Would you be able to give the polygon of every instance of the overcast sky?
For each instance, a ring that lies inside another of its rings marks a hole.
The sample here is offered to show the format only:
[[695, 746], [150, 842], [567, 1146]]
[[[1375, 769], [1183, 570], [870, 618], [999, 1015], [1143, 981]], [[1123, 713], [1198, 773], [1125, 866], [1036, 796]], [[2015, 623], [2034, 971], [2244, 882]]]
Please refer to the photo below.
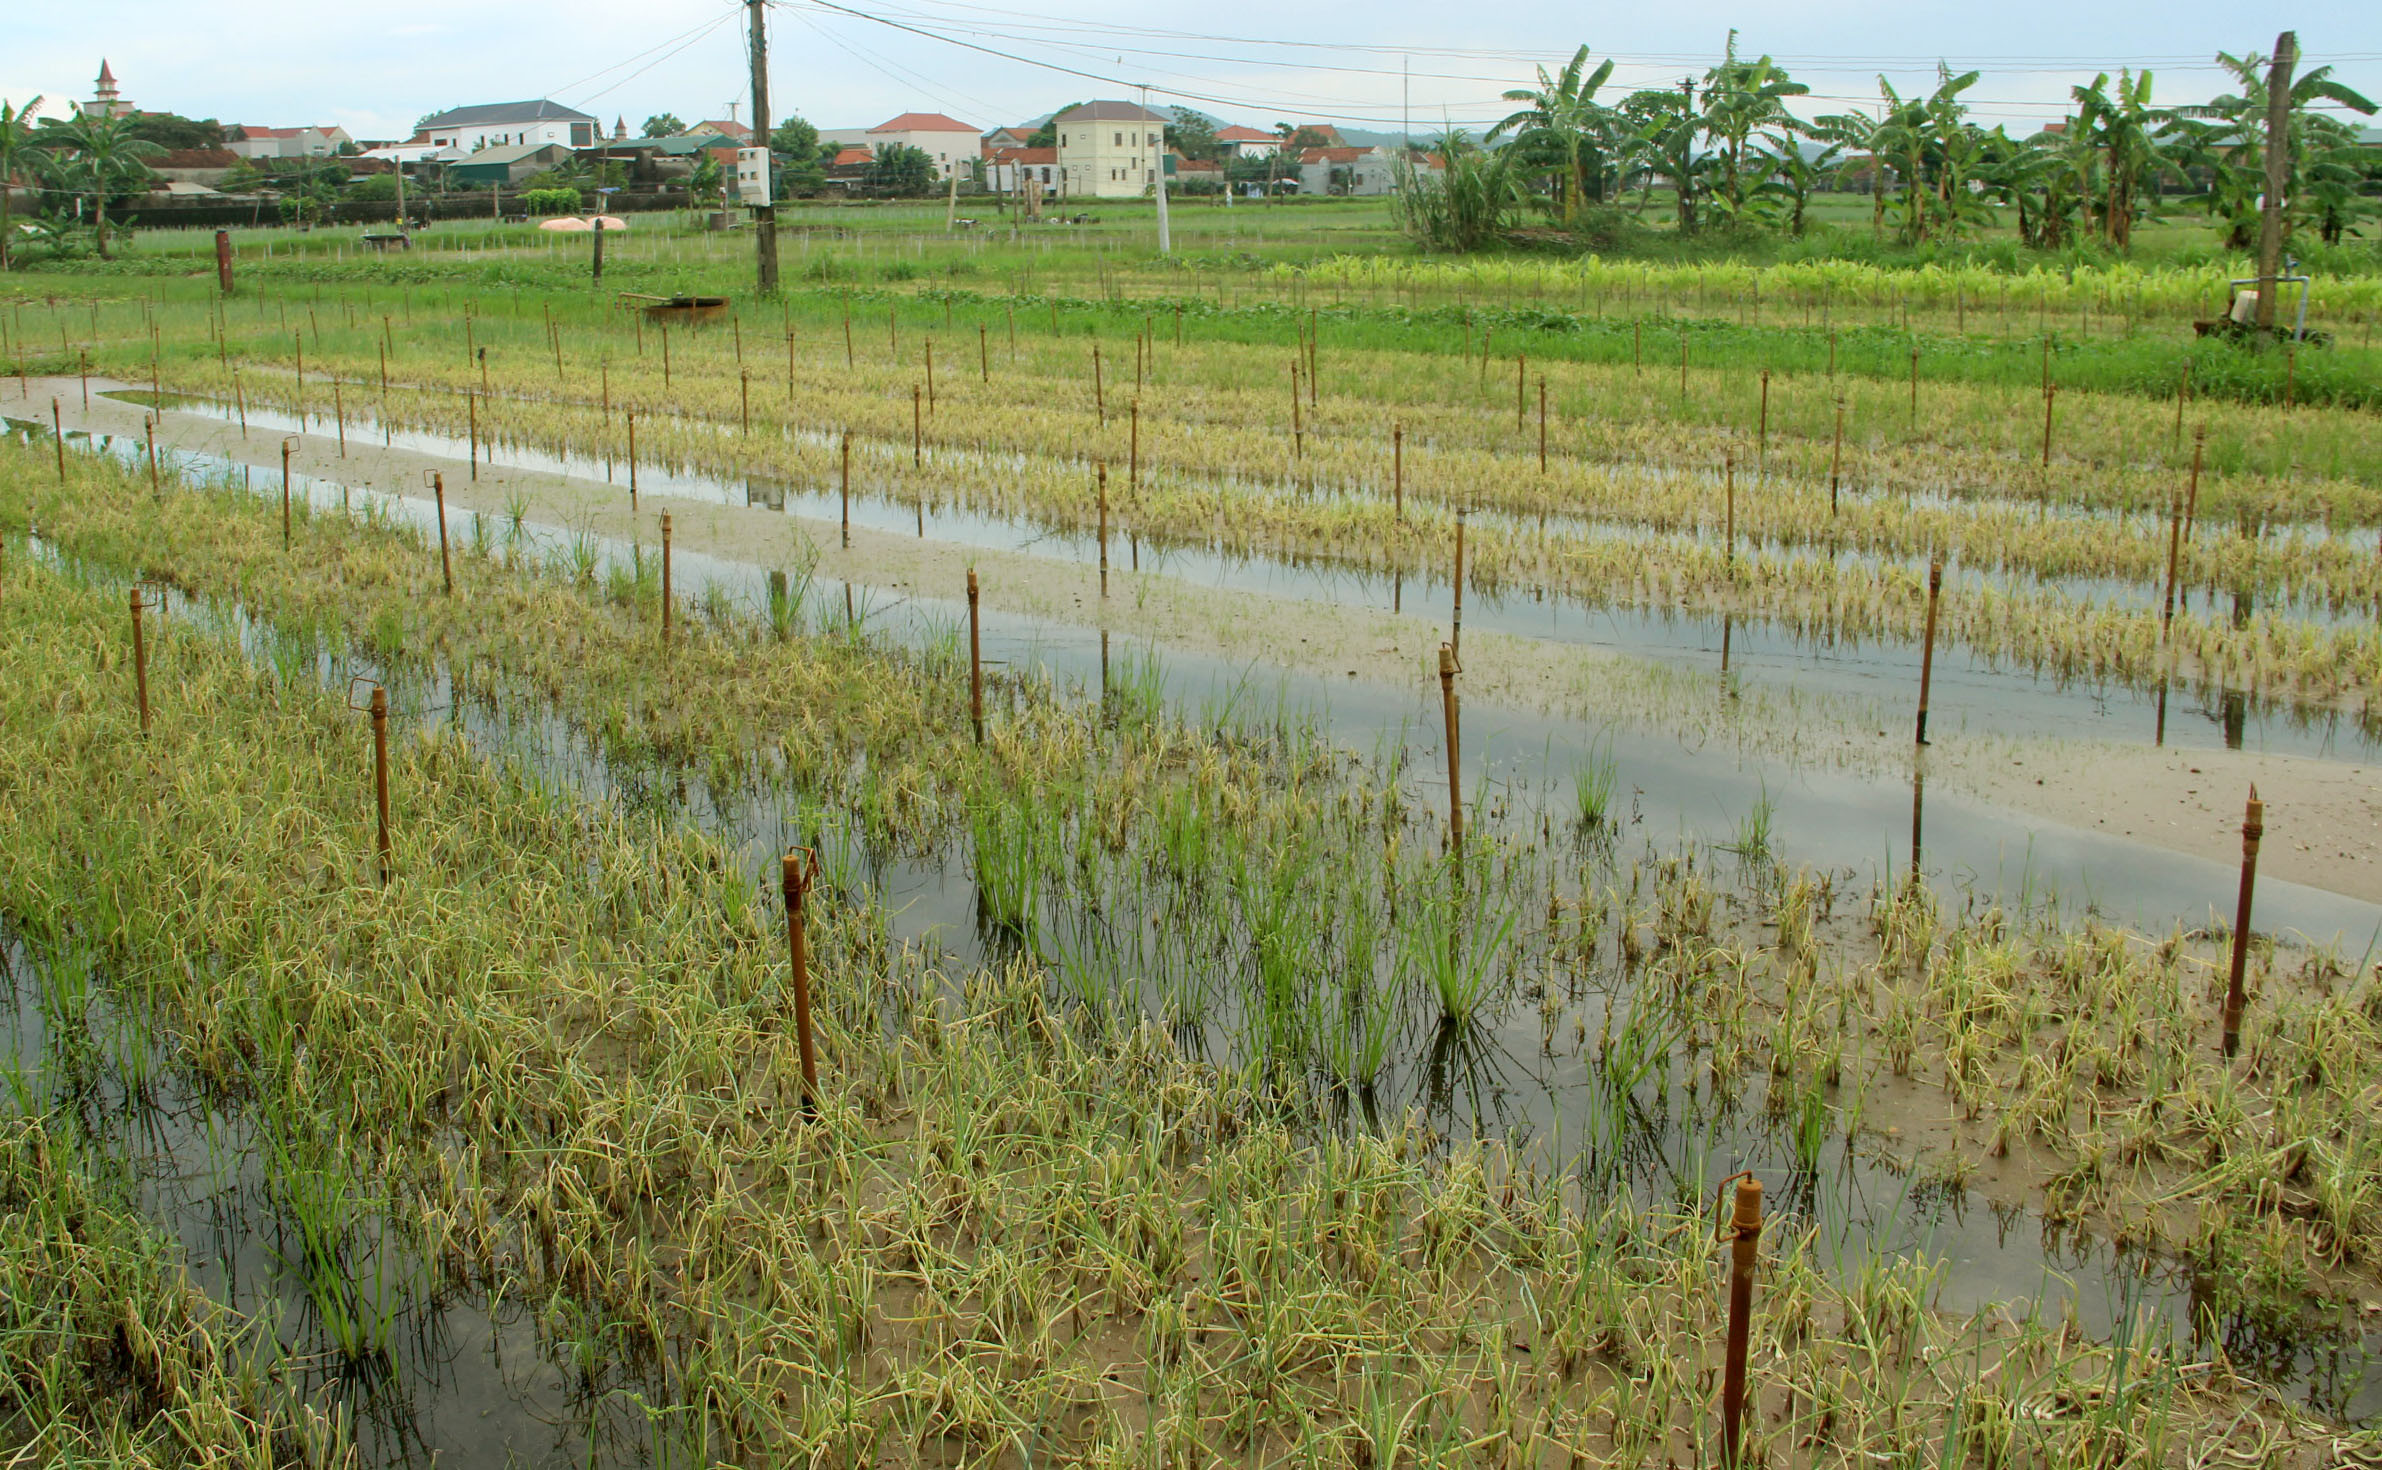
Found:
[[[1861, 0], [1812, 0], [1785, 16], [1701, 0], [1595, 10], [1539, 0], [1473, 8], [1439, 0], [1292, 8], [1241, 0], [1190, 6], [1142, 0], [1006, 0], [1005, 4], [912, 0], [838, 8], [813, 0], [770, 5], [773, 111], [796, 111], [823, 126], [869, 126], [905, 110], [942, 111], [980, 128], [1027, 119], [1087, 96], [1132, 96], [1128, 83], [1147, 82], [1156, 105], [1192, 104], [1230, 123], [1314, 120], [1394, 130], [1409, 115], [1417, 134], [1500, 116], [1497, 94], [1585, 43], [1620, 62], [1606, 95], [1676, 81], [1711, 64], [1736, 24], [1744, 53], [1773, 53], [1818, 94], [1799, 109], [1807, 116], [1875, 99], [1881, 70], [1906, 91], [1930, 84], [1937, 58], [1985, 73], [1969, 94], [1982, 121], [2033, 124], [2060, 116], [2069, 85], [2124, 66], [2155, 70], [2157, 103], [2196, 101], [2223, 87], [2214, 52], [2269, 51], [2280, 25], [2295, 25], [2307, 64], [2335, 63], [2342, 80], [2382, 97], [2382, 6], [2371, 0], [2316, 0], [2285, 16], [2205, 0], [2099, 3], [2012, 0], [1955, 8]], [[46, 94], [52, 111], [88, 95], [103, 55], [134, 104], [241, 124], [339, 123], [360, 139], [403, 137], [420, 115], [451, 106], [546, 96], [637, 129], [648, 114], [745, 118], [744, 7], [733, 0], [572, 0], [568, 5], [363, 7], [294, 0], [88, 0], [67, 6], [8, 0], [0, 24], [0, 100]]]

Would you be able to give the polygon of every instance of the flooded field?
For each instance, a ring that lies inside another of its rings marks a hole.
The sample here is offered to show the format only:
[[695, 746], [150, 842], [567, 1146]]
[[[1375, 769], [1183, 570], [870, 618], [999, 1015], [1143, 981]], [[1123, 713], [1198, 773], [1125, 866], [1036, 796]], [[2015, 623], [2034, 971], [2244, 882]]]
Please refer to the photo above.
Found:
[[[186, 1272], [211, 1394], [288, 1458], [436, 1465], [771, 1463], [789, 1450], [943, 1463], [1090, 1462], [1129, 1441], [1255, 1464], [1330, 1439], [1429, 1459], [1496, 1435], [1519, 1464], [1688, 1452], [1712, 1363], [1713, 1189], [1748, 1170], [1768, 1191], [1763, 1433], [1783, 1452], [1857, 1458], [1992, 1421], [2048, 1463], [2082, 1463], [2111, 1434], [2225, 1446], [2264, 1402], [2270, 1444], [2313, 1464], [2374, 1417], [2382, 1169], [2357, 1100], [2382, 1081], [2372, 719], [2357, 588], [2320, 547], [2366, 531], [2281, 520], [2179, 589], [2175, 643], [2141, 579], [2010, 562], [1949, 570], [1962, 619], [1853, 612], [1851, 577], [1925, 586], [1927, 557], [1764, 534], [1467, 507], [1468, 571], [1405, 539], [1210, 529], [1161, 507], [970, 487], [1043, 474], [1039, 450], [911, 446], [924, 477], [721, 472], [691, 450], [632, 462], [477, 418], [467, 432], [213, 392], [155, 393], [67, 377], [26, 384], [0, 452], [16, 749], [0, 795], [36, 842], [2, 863], [16, 1191], [65, 1171]], [[2225, 855], [2248, 778], [2276, 802], [2246, 955], [2253, 983], [2240, 1063], [2215, 1045], [2237, 876]], [[2009, 773], [2091, 766], [2185, 777], [2213, 832], [2162, 834], [2115, 790], [2081, 823]], [[1179, 472], [1220, 522], [1356, 497]], [[362, 690], [386, 694], [395, 837], [376, 876]], [[1652, 563], [1683, 596], [1593, 593], [1596, 541]], [[1755, 591], [1808, 565], [1837, 580], [1822, 614]], [[688, 413], [676, 434], [753, 458], [757, 432]], [[767, 440], [813, 458], [843, 453], [839, 434], [788, 419]], [[2024, 603], [2102, 632], [2014, 635], [1999, 607]], [[787, 966], [788, 918], [813, 948], [798, 1011]], [[672, 371], [734, 372], [715, 337]], [[1909, 738], [1924, 667], [1932, 744]]]

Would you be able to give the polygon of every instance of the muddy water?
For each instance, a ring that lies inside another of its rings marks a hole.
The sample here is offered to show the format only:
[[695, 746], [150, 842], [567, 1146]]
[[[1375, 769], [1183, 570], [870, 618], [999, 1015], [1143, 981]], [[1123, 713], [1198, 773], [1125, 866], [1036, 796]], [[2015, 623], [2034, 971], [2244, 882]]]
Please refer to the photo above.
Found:
[[[1352, 1124], [1417, 1108], [1451, 1134], [1533, 1137], [1612, 1187], [1658, 1198], [1686, 1197], [1736, 1167], [1756, 1168], [1856, 1266], [1873, 1253], [1924, 1253], [1941, 1264], [1941, 1301], [1953, 1308], [2007, 1301], [2055, 1320], [2070, 1311], [2094, 1333], [2140, 1316], [2188, 1337], [2203, 1287], [2172, 1263], [2056, 1238], [2025, 1212], [1998, 1214], [1971, 1193], [1923, 1187], [1830, 1136], [1800, 1145], [1767, 1113], [1758, 1087], [1719, 1100], [1663, 1076], [1623, 1090], [1580, 1049], [1550, 1047], [1536, 1012], [1524, 1006], [1454, 1046], [1418, 1045], [1351, 1106]], [[1755, 801], [1772, 801], [1791, 858], [1878, 878], [1907, 865], [1912, 808], [1905, 796], [1870, 783], [1684, 751], [1672, 742], [1615, 740], [1626, 781], [1619, 811], [1629, 843], [1725, 838]], [[447, 674], [385, 670], [349, 655], [316, 648], [307, 659], [327, 687], [359, 672], [387, 680], [402, 718], [452, 720], [485, 750], [521, 756], [580, 794], [698, 822], [741, 846], [757, 877], [788, 843], [819, 841], [824, 815], [765, 785], [721, 793], [656, 772], [616, 769], [556, 714], [458, 690]], [[1940, 800], [1925, 811], [1926, 867], [1941, 880], [2023, 900], [2029, 893], [2175, 915], [2178, 890], [2224, 896], [2221, 871], [2080, 833], [2055, 850], [2036, 850], [2006, 815]], [[519, 1323], [468, 1317], [442, 1339], [464, 1347], [398, 1373], [416, 1410], [382, 1445], [430, 1444], [477, 1411], [500, 1423], [506, 1453], [546, 1455], [538, 1435], [614, 1435], [617, 1404], [543, 1366], [515, 1389], [504, 1374], [526, 1360]], [[1208, 723], [1258, 725], [1311, 719], [1341, 746], [1370, 750], [1403, 743], [1418, 770], [1433, 769], [1432, 711], [1389, 694], [1169, 656], [1157, 677], [1169, 706]], [[2241, 1315], [2223, 1326], [2234, 1354], [2328, 1413], [2361, 1418], [2382, 1409], [2363, 1369], [2376, 1344], [2320, 1312], [2280, 1330]], [[939, 947], [959, 966], [999, 956], [1006, 939], [981, 927], [964, 853], [924, 859], [855, 861], [894, 935]], [[1467, 728], [1468, 785], [1505, 796], [1506, 820], [1532, 826], [1542, 805], [1561, 810], [1581, 735], [1558, 722], [1481, 715]], [[989, 617], [987, 655], [1088, 692], [1101, 678], [1098, 635], [1071, 626]], [[2261, 890], [2261, 925], [2357, 937], [2382, 917], [2369, 906], [2277, 884]], [[915, 645], [950, 636], [960, 609], [862, 589], [855, 599], [878, 634]], [[746, 609], [766, 602], [768, 573], [750, 565], [685, 555], [677, 575], [693, 600], [715, 587]], [[152, 1209], [194, 1253], [271, 1249], [269, 1221], [210, 1237], [162, 1203]], [[789, 588], [812, 627], [842, 618], [841, 584]], [[370, 494], [306, 477], [295, 488], [325, 512]], [[428, 503], [370, 495], [372, 503], [426, 527]], [[1195, 1042], [1228, 1055], [1236, 1026], [1224, 1014]], [[636, 548], [604, 541], [587, 548], [605, 565], [633, 564]], [[234, 634], [262, 657], [272, 633], [233, 617]], [[567, 533], [532, 527], [522, 533], [551, 554], [567, 549]], [[462, 1443], [441, 1464], [502, 1463]], [[1591, 996], [1560, 1020], [1594, 1025], [1601, 1002]], [[188, 468], [237, 480], [237, 467], [195, 459]], [[567, 1422], [593, 1395], [595, 1428]]]
[[[2067, 737], [2191, 748], [2230, 748], [2345, 762], [2382, 761], [2382, 715], [2215, 690], [2171, 692], [2163, 720], [2158, 691], [2017, 667], [1948, 640], [1940, 644], [1934, 667], [1933, 718], [1939, 729], [2042, 738]], [[1602, 607], [1543, 591], [1471, 587], [1466, 594], [1465, 625], [1830, 695], [1903, 701], [1914, 697], [1922, 658], [1911, 640], [1816, 639], [1773, 621], [1661, 609]], [[1121, 532], [1112, 539], [1112, 562], [1220, 590], [1242, 590], [1345, 607], [1448, 617], [1454, 609], [1450, 577], [1388, 575], [1320, 562], [1226, 553], [1202, 546], [1158, 546]], [[1092, 566], [1100, 555], [1096, 536], [954, 507], [929, 508], [856, 493], [849, 505], [853, 525]], [[832, 526], [846, 511], [836, 491], [760, 479], [734, 479], [661, 464], [639, 465], [639, 493], [740, 507], [761, 506]], [[504, 442], [502, 462], [511, 467], [625, 486], [626, 467], [599, 456], [563, 455]], [[360, 417], [347, 425], [349, 434], [452, 459], [469, 460], [469, 441], [418, 429], [383, 429]], [[108, 396], [231, 422], [236, 412], [217, 400], [116, 389]], [[322, 416], [251, 407], [246, 421], [259, 431], [321, 433], [330, 423]], [[2135, 607], [2160, 593], [2094, 579], [2073, 579], [2075, 596]], [[1994, 577], [1954, 568], [1952, 574], [1983, 586], [2038, 585], [2031, 580]], [[499, 446], [480, 446], [491, 464]]]

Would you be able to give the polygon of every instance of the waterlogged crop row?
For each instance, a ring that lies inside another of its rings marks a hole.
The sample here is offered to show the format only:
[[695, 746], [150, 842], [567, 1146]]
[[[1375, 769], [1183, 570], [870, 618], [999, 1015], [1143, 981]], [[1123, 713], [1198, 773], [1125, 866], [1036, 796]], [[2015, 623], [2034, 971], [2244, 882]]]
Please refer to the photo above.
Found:
[[[25, 840], [0, 850], [0, 899], [37, 944], [81, 933], [211, 1091], [239, 1100], [339, 1182], [322, 1207], [399, 1230], [450, 1286], [538, 1302], [555, 1329], [673, 1364], [659, 1432], [706, 1461], [765, 1464], [801, 1451], [917, 1463], [1032, 1444], [1092, 1464], [1268, 1462], [1307, 1444], [1352, 1464], [1451, 1457], [1490, 1446], [1516, 1463], [1632, 1464], [1700, 1442], [1720, 1334], [1721, 1284], [1700, 1186], [1692, 1208], [1591, 1199], [1500, 1150], [1435, 1151], [1415, 1129], [1302, 1142], [1255, 1093], [1179, 1055], [1161, 1031], [1096, 1007], [1061, 1005], [1030, 963], [945, 981], [855, 902], [821, 902], [811, 922], [828, 1082], [815, 1117], [803, 1114], [775, 914], [729, 895], [748, 880], [707, 840], [544, 793], [435, 728], [403, 733], [393, 762], [401, 835], [395, 881], [373, 882], [356, 799], [366, 742], [339, 698], [260, 671], [199, 626], [166, 635], [152, 671], [172, 696], [146, 741], [92, 646], [118, 599], [13, 557], [1, 686], [0, 793]], [[2121, 1446], [2157, 1465], [2236, 1446], [2312, 1454], [2332, 1432], [2271, 1404], [2243, 1413], [2237, 1385], [2153, 1336], [2103, 1348], [2040, 1316], [1937, 1314], [1924, 1259], [1845, 1257], [1790, 1213], [1765, 1235], [1751, 1449], [1841, 1462], [1921, 1454], [1984, 1423], [1999, 1457], [2056, 1465], [2101, 1463]], [[1692, 959], [1692, 902], [1658, 993], [1709, 1019], [1656, 1051], [1763, 1032], [1730, 964]], [[1985, 1037], [2027, 1030], [2032, 983], [1997, 1010], [1961, 965]], [[1924, 903], [1884, 920], [1900, 962], [1937, 953]], [[2109, 1063], [2167, 1056], [2158, 1027]], [[1789, 1029], [1828, 1028], [1843, 1003], [1815, 1005]], [[175, 772], [175, 802], [152, 800], [157, 771]], [[363, 1364], [385, 1349], [365, 1337], [345, 1350]]]

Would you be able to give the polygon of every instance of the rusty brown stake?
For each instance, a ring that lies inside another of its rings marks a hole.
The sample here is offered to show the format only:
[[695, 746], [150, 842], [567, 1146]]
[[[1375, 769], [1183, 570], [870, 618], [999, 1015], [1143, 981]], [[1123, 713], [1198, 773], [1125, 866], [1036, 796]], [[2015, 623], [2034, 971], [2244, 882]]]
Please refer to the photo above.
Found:
[[1928, 602], [1923, 639], [1922, 665], [1916, 725], [1915, 744], [1928, 745], [1927, 728], [1931, 687], [1933, 648], [1938, 619], [1943, 569], [1942, 555], [1938, 553], [1931, 557], [1928, 584]]
[[2242, 1014], [2257, 860], [2263, 834], [2263, 805], [2253, 784], [2250, 789], [2242, 829], [2242, 859], [2237, 907], [2232, 939], [2228, 986], [2223, 1019], [2222, 1054], [2229, 1059], [2237, 1055]]
[[1098, 543], [1100, 594], [1104, 600], [1109, 594], [1109, 558], [1108, 554], [1109, 512], [1105, 463], [1097, 465]]
[[2059, 388], [2055, 383], [2044, 388], [2044, 411], [2041, 453], [2041, 464], [2044, 471], [2048, 470], [2052, 446], [2055, 398]]
[[144, 737], [149, 733], [151, 721], [146, 678], [146, 642], [143, 621], [144, 603], [141, 589], [137, 586], [131, 591], [129, 600], [136, 681], [136, 698], [140, 732]]
[[451, 598], [453, 594], [450, 543], [444, 498], [443, 473], [433, 472], [432, 478], [439, 533], [444, 595]]
[[661, 637], [666, 650], [672, 637], [672, 521], [669, 512], [664, 512], [660, 519], [661, 553]]
[[1463, 820], [1460, 767], [1460, 708], [1454, 680], [1460, 669], [1454, 644], [1443, 641], [1439, 651], [1439, 676], [1442, 689], [1450, 795], [1449, 800], [1449, 838], [1451, 855], [1460, 860], [1463, 846]]
[[626, 413], [628, 486], [632, 512], [636, 510], [638, 493], [635, 427], [635, 416], [632, 409]]
[[983, 740], [983, 727], [979, 595], [977, 572], [971, 566], [967, 574], [967, 598], [969, 614], [970, 663], [970, 695], [971, 717], [975, 743], [981, 747]]
[[1543, 374], [1538, 381], [1538, 466], [1542, 476], [1546, 473], [1548, 465], [1548, 440], [1547, 385]]
[[293, 441], [285, 438], [280, 445], [282, 474], [281, 495], [285, 553], [292, 547], [292, 486], [291, 463]]
[[1747, 1358], [1750, 1339], [1753, 1279], [1763, 1221], [1761, 1183], [1746, 1174], [1737, 1180], [1733, 1218], [1727, 1235], [1732, 1242], [1731, 1281], [1722, 1402], [1722, 1445], [1720, 1463], [1724, 1470], [1736, 1470], [1739, 1460], [1747, 1381]]
[[1393, 429], [1393, 477], [1394, 521], [1403, 524], [1403, 424], [1394, 424]]
[[375, 791], [377, 825], [376, 844], [381, 882], [386, 885], [393, 869], [393, 853], [390, 832], [388, 758], [388, 702], [385, 689], [375, 686], [370, 697], [369, 714], [374, 743]]
[[988, 329], [985, 324], [979, 323], [980, 364], [980, 383], [989, 385], [989, 350]]
[[1835, 425], [1831, 459], [1830, 492], [1831, 516], [1837, 515], [1841, 476], [1841, 458], [1844, 405], [1843, 397], [1839, 397], [1835, 404]]
[[61, 407], [58, 399], [53, 396], [53, 436], [57, 475], [61, 487], [66, 483], [67, 475], [66, 470]]
[[850, 549], [850, 526], [849, 509], [851, 466], [851, 436], [848, 430], [841, 435], [840, 474], [841, 533], [843, 549]]
[[789, 849], [782, 858], [782, 890], [787, 916], [790, 962], [803, 1090], [803, 1106], [806, 1114], [815, 1115], [817, 1104], [817, 1068], [811, 1018], [804, 903], [816, 871], [816, 853], [802, 849]]
[[162, 495], [154, 432], [156, 421], [155, 415], [151, 414], [144, 417], [144, 443], [149, 475], [152, 485], [153, 499]]

